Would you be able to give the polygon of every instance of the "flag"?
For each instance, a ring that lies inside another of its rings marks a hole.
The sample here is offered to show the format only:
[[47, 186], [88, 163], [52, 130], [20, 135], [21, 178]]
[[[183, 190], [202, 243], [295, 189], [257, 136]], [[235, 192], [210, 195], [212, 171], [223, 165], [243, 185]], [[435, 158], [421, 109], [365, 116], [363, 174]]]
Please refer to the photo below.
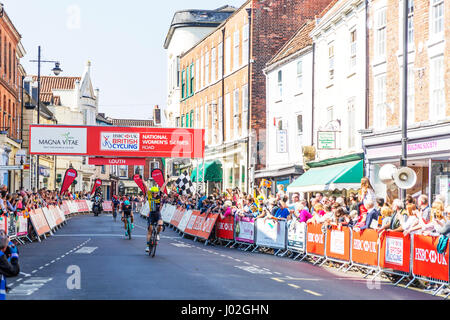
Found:
[[176, 182], [176, 185], [179, 191], [182, 195], [188, 195], [186, 196], [195, 195], [196, 190], [191, 180], [189, 175], [185, 172], [183, 172], [179, 177]]
[[144, 195], [147, 193], [147, 188], [144, 184], [143, 179], [142, 181], [141, 175], [137, 174], [135, 175], [134, 175], [133, 179], [138, 186], [140, 188]]
[[94, 194], [95, 190], [102, 185], [102, 180], [100, 179], [96, 179], [92, 190], [91, 193], [91, 195]]
[[62, 194], [69, 189], [69, 188], [75, 180], [77, 176], [77, 172], [74, 168], [70, 168], [66, 170], [62, 185], [60, 192], [60, 194]]
[[[151, 173], [151, 175], [154, 180], [158, 185], [161, 189], [164, 184], [164, 177], [163, 173], [161, 169], [153, 169]], [[165, 187], [164, 190], [160, 190], [163, 192], [167, 194], [167, 191]]]

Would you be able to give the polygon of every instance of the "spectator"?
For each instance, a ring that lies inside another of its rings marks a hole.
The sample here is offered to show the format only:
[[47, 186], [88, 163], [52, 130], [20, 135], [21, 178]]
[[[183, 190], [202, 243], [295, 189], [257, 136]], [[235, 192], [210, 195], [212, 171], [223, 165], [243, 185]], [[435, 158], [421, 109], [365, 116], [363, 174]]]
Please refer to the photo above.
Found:
[[[366, 201], [371, 201], [374, 203], [376, 201], [376, 197], [375, 192], [371, 184], [369, 179], [365, 177], [364, 176], [361, 180], [361, 187], [358, 200], [360, 204], [358, 205], [359, 207], [360, 214], [363, 213], [368, 210], [366, 206], [365, 207]], [[362, 205], [364, 208], [363, 210], [361, 207]]]
[[428, 202], [428, 197], [425, 195], [421, 195], [420, 197], [419, 195], [417, 206], [418, 204], [418, 209], [419, 209], [424, 220], [425, 219], [427, 223], [428, 222], [430, 221], [430, 208]]
[[10, 242], [9, 238], [3, 230], [0, 231], [0, 300], [6, 300], [6, 292], [7, 288], [6, 283], [6, 277], [14, 277], [19, 274], [20, 270], [18, 259], [19, 258], [17, 248], [12, 242]]
[[366, 200], [365, 205], [366, 209], [368, 210], [367, 213], [364, 226], [361, 226], [360, 229], [362, 231], [369, 228], [374, 229], [375, 229], [379, 226], [377, 225], [378, 219], [379, 213], [380, 213], [374, 205], [374, 203], [370, 200]]
[[353, 228], [357, 223], [359, 219], [358, 211], [356, 210], [352, 210], [349, 215], [347, 219], [347, 226], [351, 228]]
[[417, 207], [413, 204], [408, 204], [406, 207], [407, 216], [405, 218], [404, 216], [404, 221], [400, 220], [400, 227], [399, 227], [392, 231], [404, 232], [404, 235], [408, 235], [412, 226], [413, 227], [419, 222], [415, 213]]
[[376, 230], [380, 232], [385, 230], [389, 228], [391, 226], [393, 211], [389, 206], [385, 205], [381, 208], [380, 213], [381, 218], [382, 216], [381, 227], [380, 225]]
[[273, 216], [278, 219], [287, 219], [290, 214], [287, 204], [285, 201], [281, 201], [280, 204], [280, 206], [276, 212]]

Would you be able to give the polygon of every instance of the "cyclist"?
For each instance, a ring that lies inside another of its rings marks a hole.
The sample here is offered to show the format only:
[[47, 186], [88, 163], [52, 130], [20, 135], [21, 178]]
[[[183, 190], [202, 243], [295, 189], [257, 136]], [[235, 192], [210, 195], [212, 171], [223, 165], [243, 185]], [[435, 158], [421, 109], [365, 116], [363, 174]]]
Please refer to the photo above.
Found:
[[115, 195], [114, 195], [112, 200], [113, 206], [113, 216], [115, 217], [117, 214], [117, 210], [118, 212], [121, 203], [117, 196]]
[[151, 236], [153, 231], [153, 223], [158, 222], [158, 232], [157, 239], [159, 242], [160, 238], [159, 234], [162, 230], [163, 226], [163, 222], [160, 211], [161, 201], [162, 196], [160, 191], [158, 187], [152, 187], [148, 193], [148, 198], [150, 211], [148, 219], [148, 226], [147, 243], [146, 252], [149, 252], [149, 248]]
[[127, 219], [130, 215], [131, 219], [131, 229], [135, 228], [134, 227], [133, 222], [134, 224], [134, 216], [132, 211], [132, 207], [128, 199], [123, 202], [122, 209], [122, 220], [124, 223], [125, 231], [126, 229], [125, 235], [127, 238], [128, 234], [127, 223]]

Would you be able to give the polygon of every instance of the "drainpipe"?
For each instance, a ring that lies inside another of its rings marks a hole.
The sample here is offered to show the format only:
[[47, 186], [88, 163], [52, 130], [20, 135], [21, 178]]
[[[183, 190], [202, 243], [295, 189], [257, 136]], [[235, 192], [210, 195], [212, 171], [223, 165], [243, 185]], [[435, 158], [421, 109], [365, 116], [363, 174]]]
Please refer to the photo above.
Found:
[[248, 95], [247, 99], [248, 103], [247, 110], [247, 136], [248, 134], [247, 141], [247, 170], [246, 174], [247, 180], [247, 192], [250, 192], [250, 178], [249, 174], [250, 162], [250, 147], [251, 125], [251, 119], [250, 115], [251, 109], [251, 79], [251, 47], [252, 43], [251, 39], [252, 39], [251, 35], [252, 17], [252, 8], [247, 8], [249, 29], [248, 42], [248, 81], [247, 85]]
[[311, 128], [311, 145], [314, 146], [314, 123], [315, 95], [315, 48], [315, 44], [313, 41], [312, 48], [312, 95], [312, 110], [311, 117], [312, 115]]
[[365, 21], [366, 39], [365, 43], [366, 49], [365, 65], [366, 69], [365, 86], [366, 87], [365, 94], [365, 129], [369, 129], [369, 37], [368, 18], [369, 20], [368, 0], [365, 0]]

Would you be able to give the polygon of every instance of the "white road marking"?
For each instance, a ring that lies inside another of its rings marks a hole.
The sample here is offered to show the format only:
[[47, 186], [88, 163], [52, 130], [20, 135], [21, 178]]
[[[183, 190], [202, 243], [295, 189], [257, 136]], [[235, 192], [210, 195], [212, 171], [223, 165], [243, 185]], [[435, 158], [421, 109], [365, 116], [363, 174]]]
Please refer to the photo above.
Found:
[[23, 275], [26, 277], [28, 277], [32, 275], [22, 272], [19, 273]]
[[303, 291], [310, 294], [317, 296], [321, 296], [323, 295], [310, 290], [304, 289]]
[[283, 283], [281, 282], [285, 282], [285, 281], [278, 278], [270, 278], [275, 281], [279, 282]]
[[235, 266], [235, 267], [248, 272], [250, 273], [257, 274], [271, 274], [273, 273], [260, 269], [256, 268], [252, 266]]
[[290, 286], [296, 289], [299, 289], [301, 287], [293, 284], [287, 284]]
[[82, 247], [82, 248], [76, 251], [75, 253], [82, 254], [90, 254], [94, 252], [98, 247]]
[[175, 245], [174, 246], [182, 248], [183, 247], [188, 248], [192, 248], [192, 246], [182, 243], [171, 243], [171, 245]]
[[28, 296], [39, 290], [44, 285], [52, 280], [52, 278], [30, 278], [25, 281], [16, 287], [12, 289], [9, 293], [9, 295], [24, 296]]

